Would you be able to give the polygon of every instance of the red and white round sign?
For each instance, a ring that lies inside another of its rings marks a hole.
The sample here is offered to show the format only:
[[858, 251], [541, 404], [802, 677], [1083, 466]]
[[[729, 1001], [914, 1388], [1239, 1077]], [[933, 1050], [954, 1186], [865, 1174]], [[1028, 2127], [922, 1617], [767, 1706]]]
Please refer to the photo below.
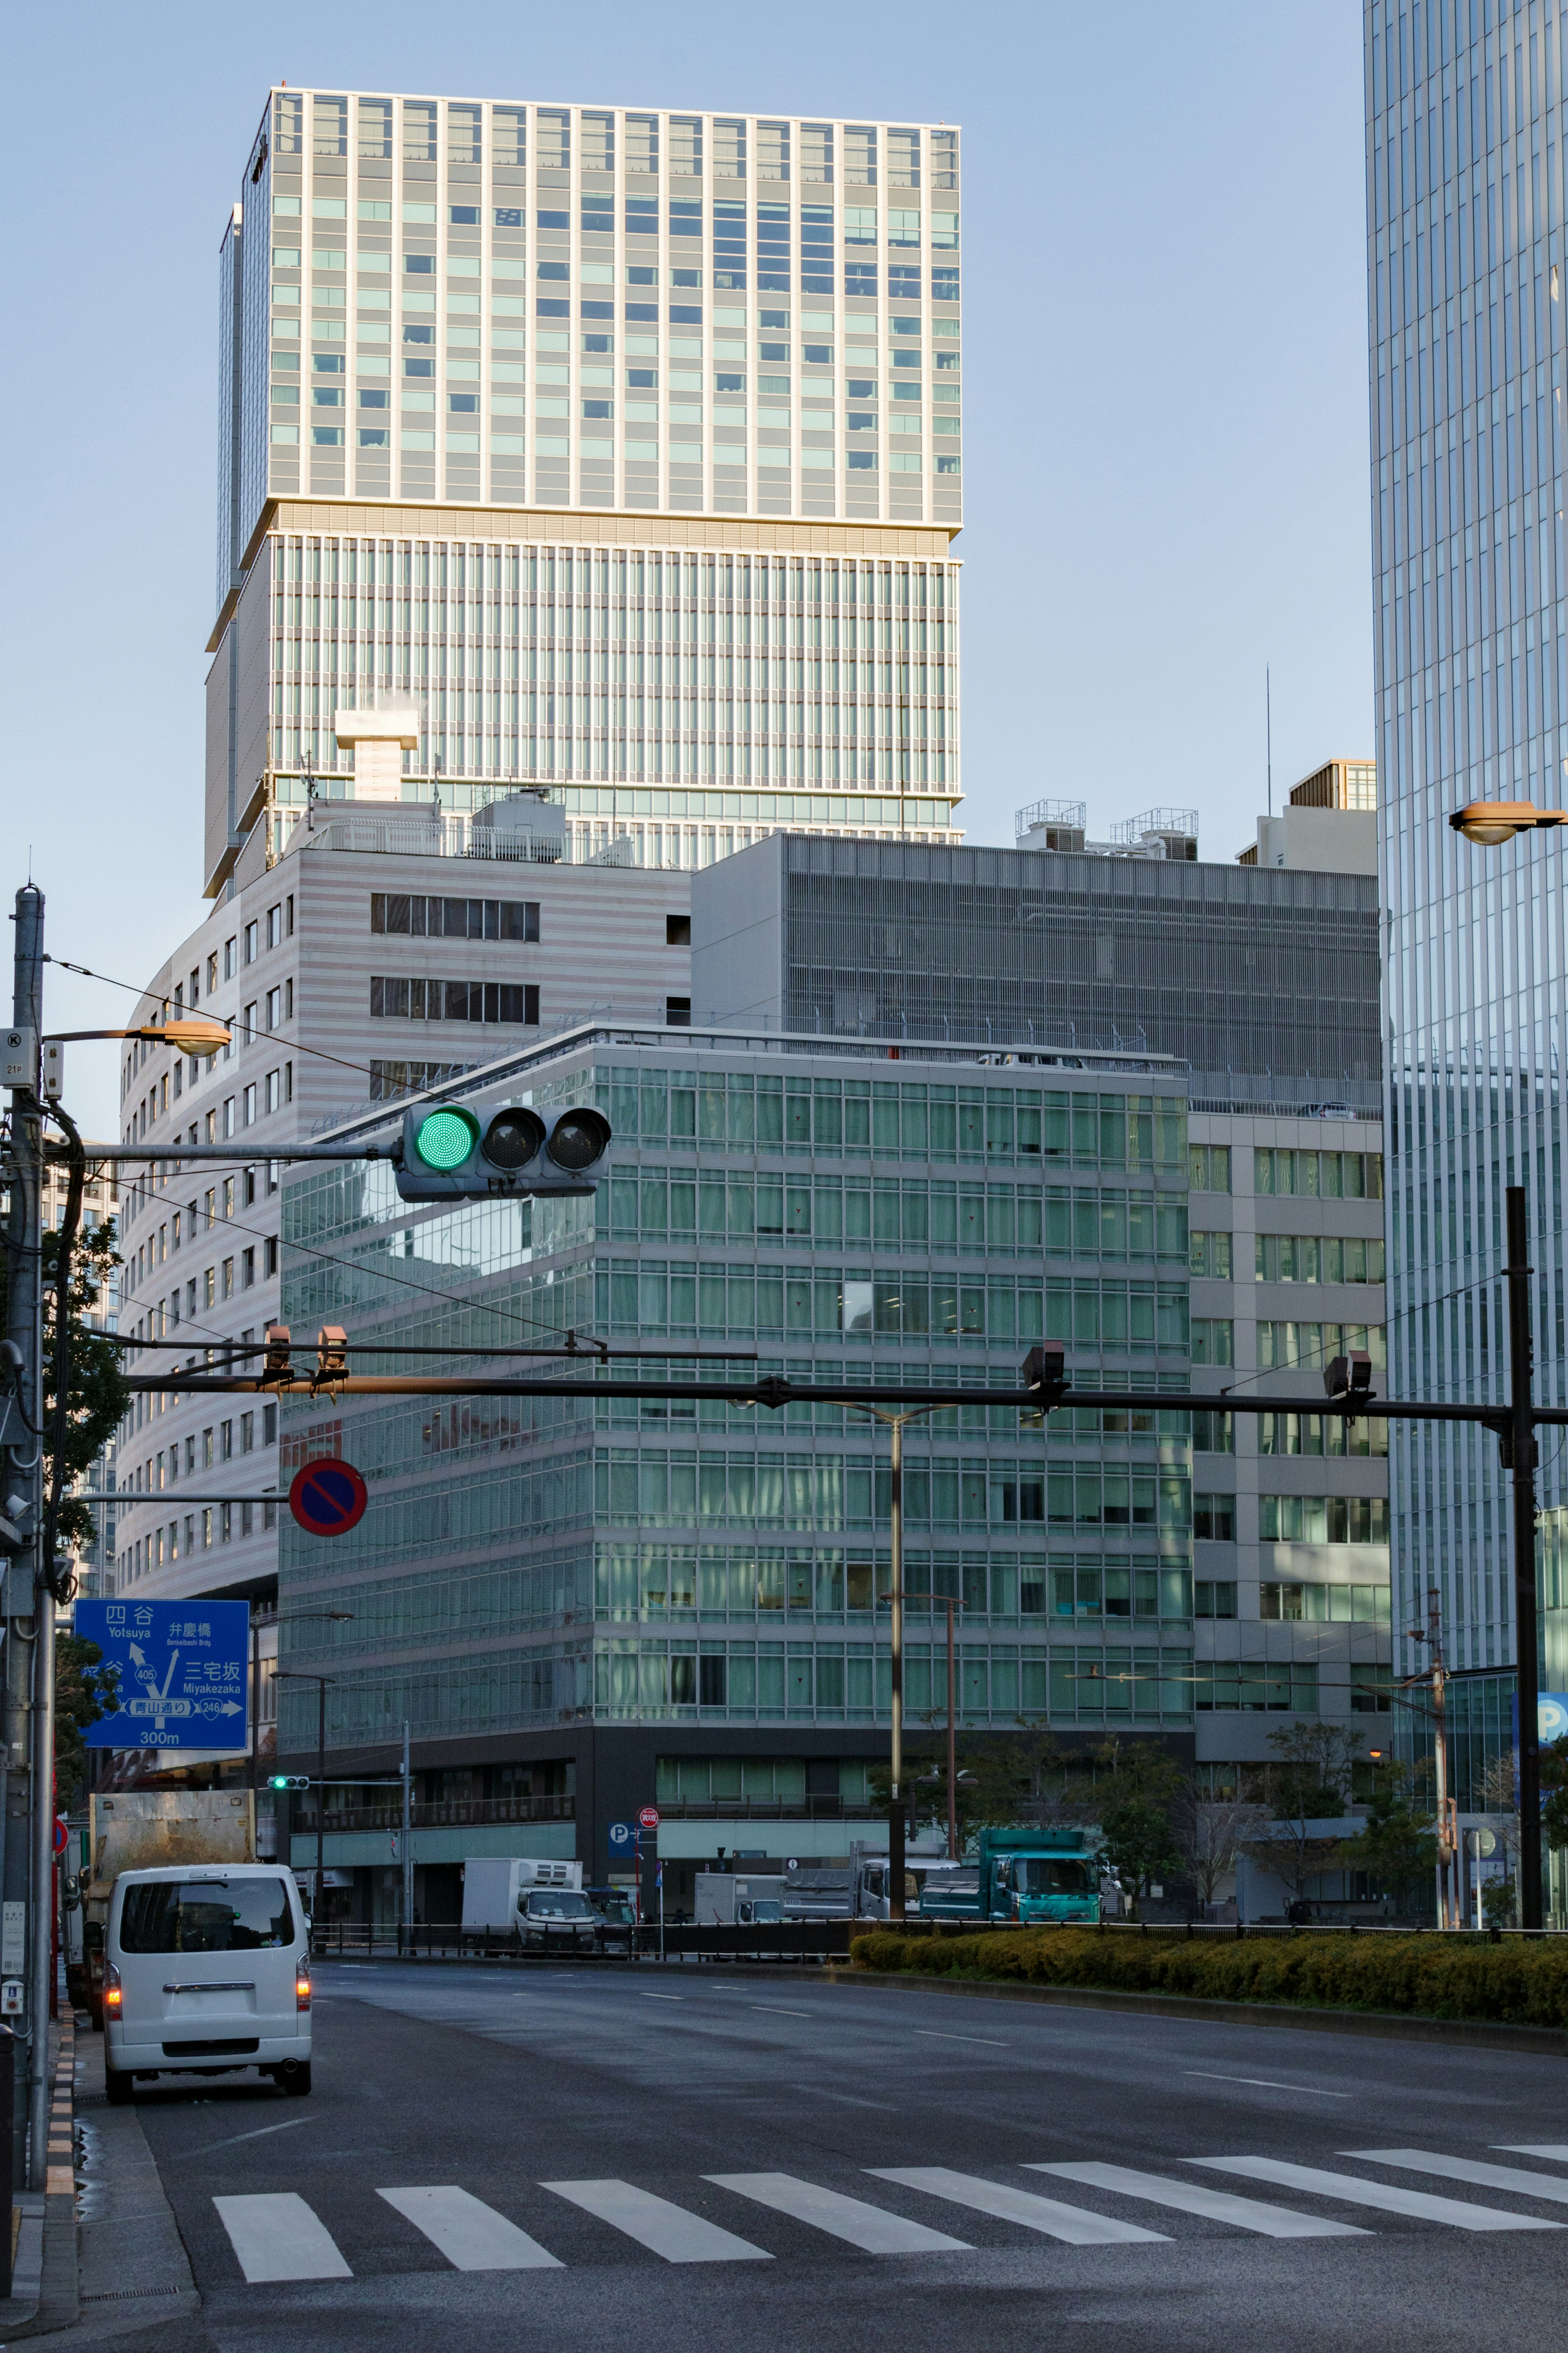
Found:
[[642, 1829], [649, 1831], [655, 1830], [658, 1827], [660, 1818], [657, 1808], [650, 1805], [640, 1809], [637, 1819], [639, 1825]]

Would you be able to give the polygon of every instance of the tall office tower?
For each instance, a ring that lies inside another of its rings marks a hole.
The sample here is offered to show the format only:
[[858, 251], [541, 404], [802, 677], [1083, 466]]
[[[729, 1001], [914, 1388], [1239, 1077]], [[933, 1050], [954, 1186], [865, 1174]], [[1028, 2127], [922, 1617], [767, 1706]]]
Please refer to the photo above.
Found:
[[[1449, 813], [1482, 797], [1561, 803], [1568, 764], [1568, 575], [1563, 543], [1563, 10], [1556, 1], [1437, 0], [1419, 10], [1377, 0], [1365, 10], [1370, 381], [1379, 788], [1390, 943], [1386, 983], [1390, 1381], [1396, 1392], [1497, 1401], [1507, 1387], [1502, 1188], [1522, 1184], [1529, 1195], [1538, 1398], [1564, 1400], [1561, 1084], [1564, 900], [1561, 838], [1527, 832], [1496, 849], [1475, 848], [1448, 829]], [[1424, 1622], [1427, 1592], [1438, 1591], [1462, 1725], [1460, 1807], [1473, 1801], [1466, 1759], [1510, 1745], [1513, 1649], [1508, 1487], [1494, 1440], [1478, 1429], [1395, 1432], [1392, 1462], [1396, 1630]], [[1547, 1445], [1541, 1464], [1543, 1685], [1568, 1684], [1568, 1615], [1556, 1605], [1568, 1501], [1568, 1457]], [[1414, 1672], [1423, 1654], [1407, 1641], [1398, 1663]]]
[[333, 712], [407, 699], [417, 713], [393, 786], [461, 816], [516, 784], [545, 785], [565, 807], [574, 857], [625, 835], [640, 863], [699, 866], [779, 827], [950, 840], [958, 793], [956, 578], [949, 546], [961, 523], [958, 134], [953, 129], [279, 90], [269, 96], [221, 252], [222, 419], [216, 619], [211, 642], [205, 887], [216, 896], [256, 828], [277, 850], [311, 797], [353, 794], [355, 753], [338, 744]]

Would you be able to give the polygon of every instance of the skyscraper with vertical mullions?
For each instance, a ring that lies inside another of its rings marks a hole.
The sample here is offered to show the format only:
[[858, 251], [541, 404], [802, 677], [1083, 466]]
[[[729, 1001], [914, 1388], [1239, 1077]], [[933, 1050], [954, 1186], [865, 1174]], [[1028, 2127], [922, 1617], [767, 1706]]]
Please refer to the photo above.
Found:
[[565, 806], [571, 854], [594, 855], [620, 837], [638, 861], [693, 867], [782, 827], [943, 841], [959, 838], [954, 535], [962, 521], [959, 134], [952, 128], [281, 90], [269, 93], [223, 245], [217, 615], [211, 643], [205, 885], [216, 896], [258, 825], [276, 850], [306, 805], [309, 776], [329, 796], [352, 790], [353, 752], [337, 743], [332, 714], [389, 699], [417, 703], [420, 727], [403, 761], [405, 795], [463, 814], [519, 786], [546, 786]]
[[[1564, 12], [1555, 0], [1371, 0], [1364, 16], [1372, 484], [1379, 775], [1388, 932], [1386, 989], [1390, 1378], [1394, 1392], [1494, 1401], [1507, 1386], [1502, 1190], [1520, 1183], [1530, 1198], [1538, 1396], [1562, 1404], [1567, 1377], [1562, 1212], [1564, 907], [1563, 836], [1527, 833], [1495, 849], [1477, 849], [1449, 830], [1449, 813], [1483, 797], [1561, 805], [1568, 787], [1568, 572], [1563, 545], [1564, 252]], [[1474, 1773], [1486, 1755], [1509, 1745], [1514, 1661], [1508, 1499], [1495, 1440], [1480, 1430], [1396, 1430], [1393, 1454], [1394, 1629], [1425, 1622], [1426, 1591], [1436, 1588], [1458, 1683], [1461, 1806], [1475, 1802]], [[1545, 1444], [1542, 1462], [1542, 1686], [1568, 1686], [1568, 1629], [1561, 1567], [1568, 1523], [1568, 1453]], [[1405, 1672], [1423, 1663], [1407, 1641]]]

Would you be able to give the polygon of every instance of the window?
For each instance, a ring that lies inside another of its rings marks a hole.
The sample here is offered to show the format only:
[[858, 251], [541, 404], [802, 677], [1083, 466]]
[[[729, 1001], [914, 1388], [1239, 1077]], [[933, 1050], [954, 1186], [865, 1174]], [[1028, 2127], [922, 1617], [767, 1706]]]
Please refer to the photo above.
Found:
[[1259, 1536], [1261, 1541], [1386, 1545], [1388, 1538], [1388, 1505], [1385, 1498], [1273, 1496], [1259, 1496]]
[[1189, 1236], [1189, 1270], [1194, 1276], [1229, 1281], [1232, 1274], [1232, 1236], [1227, 1232], [1194, 1230]]
[[1260, 1586], [1260, 1617], [1267, 1620], [1318, 1622], [1364, 1622], [1387, 1625], [1391, 1619], [1391, 1588], [1387, 1583], [1340, 1584], [1265, 1581]]
[[1261, 1662], [1196, 1660], [1194, 1664], [1194, 1707], [1199, 1712], [1275, 1712], [1316, 1715], [1319, 1709], [1318, 1673], [1316, 1664], [1266, 1664]]
[[1194, 1365], [1230, 1365], [1234, 1363], [1234, 1324], [1232, 1320], [1193, 1318], [1190, 1327], [1191, 1358]]
[[1194, 1451], [1235, 1454], [1235, 1416], [1226, 1410], [1199, 1410], [1193, 1413], [1193, 1442]]
[[540, 902], [469, 899], [449, 899], [376, 892], [371, 898], [371, 930], [373, 934], [447, 937], [537, 943], [540, 939]]
[[1255, 1274], [1258, 1281], [1357, 1283], [1383, 1282], [1384, 1269], [1383, 1240], [1358, 1237], [1258, 1234], [1255, 1239]]
[[1255, 1152], [1254, 1190], [1262, 1196], [1381, 1199], [1383, 1193], [1383, 1161], [1380, 1154], [1339, 1153], [1258, 1148]]
[[240, 1453], [246, 1456], [255, 1449], [255, 1415], [253, 1410], [240, 1415]]
[[1194, 1618], [1235, 1620], [1237, 1615], [1237, 1585], [1236, 1580], [1213, 1580], [1196, 1579], [1194, 1583]]
[[673, 946], [689, 946], [691, 935], [689, 914], [666, 915], [666, 944]]
[[241, 1279], [242, 1288], [253, 1287], [256, 1280], [256, 1252], [254, 1247], [248, 1247], [241, 1254]]
[[538, 1025], [540, 991], [537, 984], [517, 985], [493, 982], [376, 976], [370, 980], [370, 1011], [373, 1018]]
[[264, 1274], [268, 1277], [276, 1276], [279, 1271], [279, 1238], [268, 1237], [264, 1243]]
[[688, 996], [670, 996], [666, 998], [666, 1025], [672, 1027], [689, 1027], [691, 1020], [691, 998]]
[[[223, 952], [223, 976], [226, 979], [234, 976], [237, 967], [237, 942], [235, 937], [225, 942]], [[209, 989], [216, 985], [216, 979], [209, 974]]]
[[233, 1295], [235, 1285], [235, 1259], [230, 1257], [224, 1260], [221, 1266], [221, 1297], [226, 1301]]
[[1234, 1542], [1236, 1538], [1236, 1499], [1233, 1493], [1195, 1493], [1193, 1501], [1193, 1532], [1195, 1540]]
[[1352, 1422], [1340, 1414], [1268, 1413], [1258, 1417], [1258, 1451], [1261, 1455], [1294, 1455], [1331, 1458], [1387, 1456], [1388, 1449], [1388, 1425], [1386, 1419], [1362, 1419]]
[[255, 961], [258, 953], [259, 927], [254, 920], [244, 927], [244, 962], [247, 965]]

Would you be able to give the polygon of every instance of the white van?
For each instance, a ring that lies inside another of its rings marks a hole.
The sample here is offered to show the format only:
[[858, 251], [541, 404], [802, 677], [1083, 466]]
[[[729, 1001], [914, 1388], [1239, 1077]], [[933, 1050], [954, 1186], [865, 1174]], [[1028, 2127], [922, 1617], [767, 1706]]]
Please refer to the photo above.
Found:
[[293, 1878], [279, 1865], [210, 1865], [123, 1872], [116, 1882], [105, 1937], [103, 1993], [107, 2098], [113, 2105], [131, 2100], [134, 2077], [211, 2075], [254, 2069], [299, 2096], [311, 2089], [311, 2031], [308, 1923]]

